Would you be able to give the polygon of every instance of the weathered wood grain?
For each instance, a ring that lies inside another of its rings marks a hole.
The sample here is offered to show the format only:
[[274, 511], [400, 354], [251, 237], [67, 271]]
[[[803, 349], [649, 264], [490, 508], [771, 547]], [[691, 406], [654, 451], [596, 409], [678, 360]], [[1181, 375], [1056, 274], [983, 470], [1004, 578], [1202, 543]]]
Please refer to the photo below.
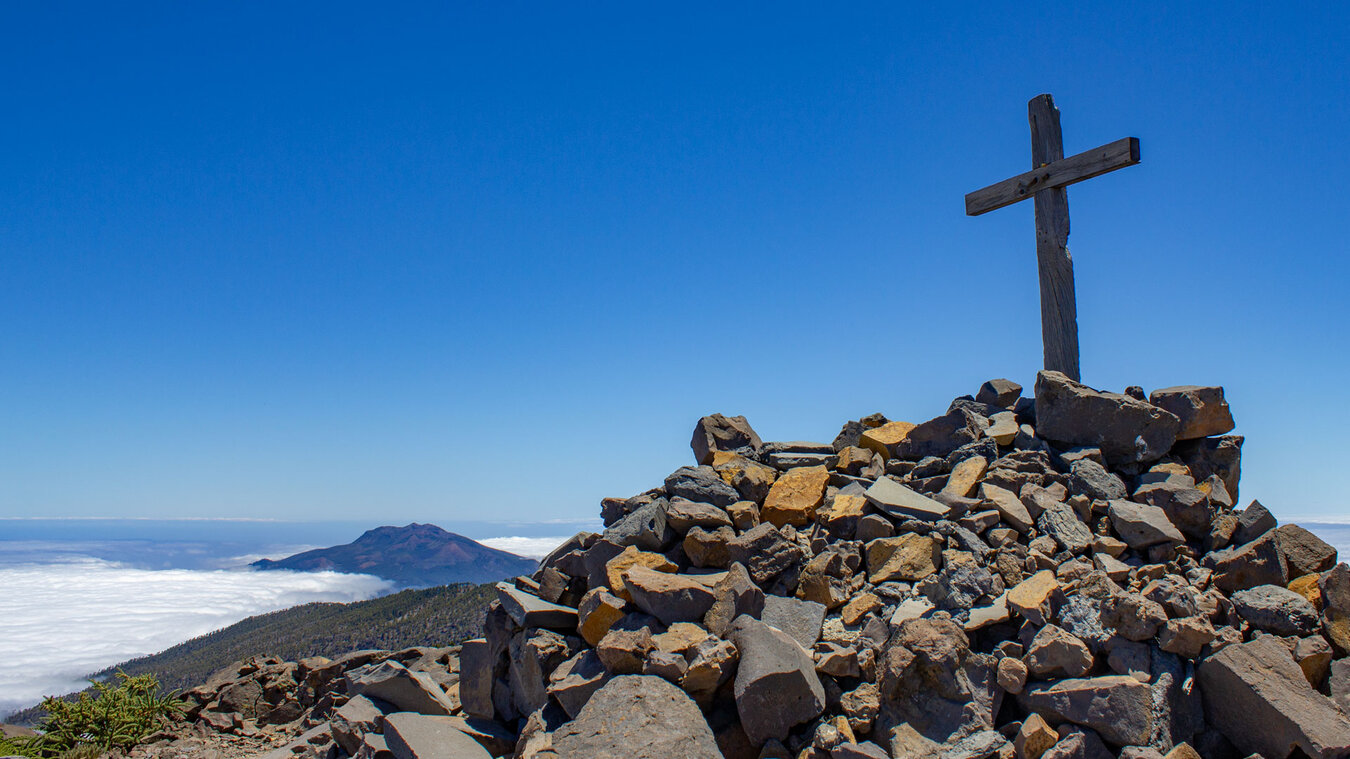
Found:
[[[1072, 259], [1067, 248], [1069, 229], [1067, 192], [1062, 183], [1058, 186], [1047, 186], [1034, 193], [1036, 231], [1045, 368], [1063, 373], [1076, 381], [1080, 380], [1075, 294]], [[1063, 147], [1059, 113], [1050, 95], [1044, 94], [1030, 100], [1028, 107], [1032, 144], [1032, 167], [1045, 167], [1063, 159]]]
[[1065, 187], [1112, 171], [1140, 163], [1138, 138], [1128, 137], [1072, 156], [1036, 166], [1030, 171], [965, 195], [966, 215], [975, 216], [1010, 205], [1033, 196], [1042, 190]]

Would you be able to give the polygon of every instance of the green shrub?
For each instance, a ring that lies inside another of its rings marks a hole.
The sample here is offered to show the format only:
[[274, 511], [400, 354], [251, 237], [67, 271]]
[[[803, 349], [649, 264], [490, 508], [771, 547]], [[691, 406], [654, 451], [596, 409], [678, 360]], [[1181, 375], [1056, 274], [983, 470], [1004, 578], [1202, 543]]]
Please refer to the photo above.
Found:
[[13, 739], [0, 737], [0, 756], [36, 756], [28, 751], [29, 750], [22, 739]]
[[93, 683], [93, 693], [83, 692], [74, 701], [48, 697], [41, 705], [47, 716], [39, 724], [40, 735], [18, 743], [22, 755], [42, 759], [85, 759], [113, 749], [130, 750], [180, 712], [183, 706], [176, 692], [161, 693], [158, 681], [153, 675], [130, 676], [119, 670], [116, 685], [102, 682]]

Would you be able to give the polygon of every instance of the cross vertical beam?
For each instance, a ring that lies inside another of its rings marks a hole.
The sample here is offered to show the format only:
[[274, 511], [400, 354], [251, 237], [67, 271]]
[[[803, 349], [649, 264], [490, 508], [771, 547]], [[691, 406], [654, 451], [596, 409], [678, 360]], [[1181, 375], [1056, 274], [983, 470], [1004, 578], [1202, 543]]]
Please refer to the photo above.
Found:
[[[1076, 317], [1076, 300], [1072, 258], [1067, 248], [1069, 225], [1067, 190], [1062, 186], [1039, 190], [1034, 197], [1036, 235], [1045, 369], [1061, 372], [1076, 381], [1080, 380], [1079, 352]], [[1032, 170], [1041, 168], [1064, 158], [1059, 112], [1050, 94], [1042, 94], [1032, 99], [1028, 105], [1032, 150]]]

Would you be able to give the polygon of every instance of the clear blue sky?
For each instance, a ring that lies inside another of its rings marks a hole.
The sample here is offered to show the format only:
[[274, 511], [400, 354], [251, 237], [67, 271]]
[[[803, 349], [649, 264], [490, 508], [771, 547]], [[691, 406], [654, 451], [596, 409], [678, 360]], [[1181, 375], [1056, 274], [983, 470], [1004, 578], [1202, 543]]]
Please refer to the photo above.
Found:
[[600, 496], [634, 494], [690, 460], [688, 436], [702, 413], [745, 413], [765, 438], [831, 440], [843, 421], [876, 411], [919, 422], [992, 376], [1031, 383], [1041, 355], [1031, 204], [965, 218], [963, 194], [1030, 168], [1025, 102], [1041, 91], [1055, 94], [1069, 153], [1130, 135], [1141, 138], [1143, 163], [1069, 189], [1085, 382], [1104, 388], [1224, 383], [1246, 442], [1243, 491], [1287, 517], [1350, 518], [1350, 499], [1330, 484], [1345, 463], [1350, 193], [1350, 5], [1050, 3], [908, 8], [895, 4], [675, 4], [638, 10], [629, 4], [370, 4], [33, 3], [0, 6], [0, 320], [0, 515], [205, 516], [357, 520], [558, 519], [594, 516]]

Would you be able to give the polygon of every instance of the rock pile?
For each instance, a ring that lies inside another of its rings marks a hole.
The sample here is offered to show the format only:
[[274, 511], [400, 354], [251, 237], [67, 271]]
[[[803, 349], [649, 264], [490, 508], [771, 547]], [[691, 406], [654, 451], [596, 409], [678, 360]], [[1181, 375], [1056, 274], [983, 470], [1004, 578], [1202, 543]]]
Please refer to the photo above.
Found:
[[992, 380], [936, 418], [917, 424], [874, 415], [846, 424], [833, 443], [763, 442], [744, 418], [715, 415], [700, 419], [691, 442], [697, 465], [680, 468], [650, 492], [602, 502], [603, 534], [581, 533], [547, 556], [534, 576], [502, 584], [487, 613], [485, 637], [463, 645], [458, 686], [464, 712], [515, 734], [514, 757], [727, 757], [1004, 759], [1262, 757], [1350, 755], [1350, 636], [1350, 571], [1331, 546], [1296, 525], [1281, 526], [1259, 501], [1237, 511], [1241, 443], [1221, 387], [1187, 387], [1102, 393], [1053, 372], [1041, 372], [1030, 399], [1012, 381]]
[[1015, 383], [996, 379], [952, 403], [945, 415], [917, 424], [874, 415], [846, 423], [833, 443], [763, 442], [743, 417], [707, 416], [698, 422], [692, 443], [696, 465], [678, 469], [652, 491], [601, 502], [604, 533], [579, 533], [546, 557], [535, 575], [500, 584], [480, 637], [460, 648], [358, 653], [333, 661], [245, 663], [192, 692], [192, 720], [238, 733], [284, 722], [288, 741], [267, 758], [397, 757], [835, 759], [1165, 759], [1350, 756], [1350, 571], [1333, 548], [1297, 525], [1281, 526], [1258, 501], [1237, 510], [1241, 444], [1221, 387], [1186, 387], [1107, 394], [1043, 371], [1029, 399]]

